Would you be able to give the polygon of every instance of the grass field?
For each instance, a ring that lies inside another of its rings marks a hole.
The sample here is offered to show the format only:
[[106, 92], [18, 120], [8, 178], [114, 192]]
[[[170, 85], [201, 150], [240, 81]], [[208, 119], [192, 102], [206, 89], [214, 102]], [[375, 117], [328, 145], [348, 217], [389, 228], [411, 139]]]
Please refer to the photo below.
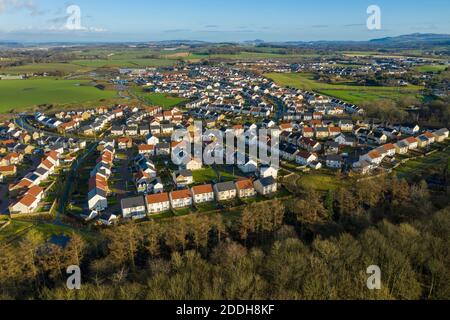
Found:
[[92, 102], [98, 102], [104, 99], [112, 99], [116, 97], [115, 91], [104, 91], [91, 86], [89, 81], [66, 80], [44, 79], [37, 79], [35, 80], [10, 80], [0, 81], [0, 113], [9, 112], [11, 109], [22, 110], [26, 108], [44, 104], [70, 104]]
[[311, 173], [301, 176], [297, 182], [298, 186], [306, 190], [326, 191], [331, 190], [335, 190], [339, 187], [343, 185], [343, 181], [338, 179], [336, 176], [329, 174], [323, 173], [317, 172], [319, 173]]
[[87, 60], [75, 60], [71, 63], [82, 67], [99, 68], [140, 68], [149, 67], [172, 66], [177, 63], [177, 60], [171, 59], [137, 59], [109, 59]]
[[[218, 181], [218, 176], [216, 172], [213, 168], [210, 167], [199, 170], [193, 171], [193, 176], [195, 184], [202, 184], [211, 183], [211, 181]], [[221, 182], [224, 182], [237, 180], [237, 177], [233, 176], [231, 173], [225, 172], [227, 171], [217, 169], [219, 173]]]
[[422, 88], [422, 87], [412, 85], [405, 88], [393, 87], [371, 87], [354, 85], [350, 83], [340, 84], [334, 84], [322, 83], [313, 79], [313, 75], [306, 73], [291, 73], [287, 74], [283, 73], [270, 73], [264, 75], [271, 79], [281, 86], [288, 86], [304, 90], [315, 91], [327, 95], [341, 99], [354, 104], [358, 104], [379, 99], [388, 99], [395, 100], [400, 98], [405, 95], [412, 95], [417, 96]]
[[435, 73], [446, 70], [448, 67], [448, 65], [424, 65], [426, 66], [415, 67], [414, 70], [424, 73], [430, 72]]
[[436, 152], [428, 156], [421, 158], [414, 159], [407, 162], [396, 168], [394, 171], [398, 176], [400, 178], [410, 178], [425, 175], [423, 174], [430, 175], [435, 172], [433, 170], [438, 170], [447, 164], [448, 167], [450, 164], [450, 149], [447, 148], [446, 150]]
[[93, 69], [85, 66], [68, 63], [41, 63], [39, 64], [30, 64], [21, 66], [5, 68], [0, 68], [0, 73], [11, 74], [21, 74], [25, 73], [29, 74], [32, 73], [55, 72], [70, 73], [83, 72], [87, 72]]
[[137, 89], [135, 91], [137, 95], [146, 100], [146, 102], [150, 105], [154, 105], [163, 107], [163, 109], [169, 109], [174, 107], [186, 101], [188, 101], [187, 100], [183, 98], [175, 97], [165, 94], [159, 93], [144, 93], [139, 91], [141, 90]]

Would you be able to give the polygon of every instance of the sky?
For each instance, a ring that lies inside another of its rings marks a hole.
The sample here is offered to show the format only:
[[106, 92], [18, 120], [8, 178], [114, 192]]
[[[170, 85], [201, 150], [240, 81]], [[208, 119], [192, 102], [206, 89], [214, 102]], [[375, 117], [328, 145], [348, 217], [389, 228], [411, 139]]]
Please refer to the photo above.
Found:
[[[196, 40], [216, 42], [237, 42], [259, 39], [268, 41], [364, 40], [415, 33], [440, 33], [450, 34], [450, 0], [369, 0], [307, 0], [173, 0], [169, 1], [141, 0], [76, 0], [72, 2], [49, 0], [0, 0], [0, 40], [9, 40], [31, 42], [60, 41], [75, 42], [80, 41], [133, 42], [169, 40]], [[369, 30], [366, 23], [369, 17], [367, 10], [370, 5], [378, 5], [381, 13], [381, 29]], [[76, 17], [76, 11], [67, 12], [68, 7], [76, 5], [80, 10], [80, 23], [76, 23], [76, 19], [68, 20], [69, 16]]]

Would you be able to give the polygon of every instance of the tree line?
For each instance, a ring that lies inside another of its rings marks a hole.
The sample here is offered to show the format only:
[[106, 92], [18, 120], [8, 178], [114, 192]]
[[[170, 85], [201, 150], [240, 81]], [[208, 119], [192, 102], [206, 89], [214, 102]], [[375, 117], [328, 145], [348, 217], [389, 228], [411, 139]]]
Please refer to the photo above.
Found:
[[[72, 234], [69, 244], [63, 247], [44, 241], [39, 234], [31, 232], [17, 244], [0, 248], [0, 299], [448, 299], [450, 295], [450, 260], [449, 256], [450, 220], [448, 201], [436, 201], [435, 194], [429, 190], [425, 182], [412, 183], [392, 177], [381, 177], [324, 193], [299, 190], [294, 197], [286, 201], [274, 200], [250, 205], [237, 214], [207, 215], [195, 215], [143, 223], [130, 223], [101, 231], [98, 241], [87, 241], [76, 233]], [[82, 290], [68, 290], [65, 285], [67, 277], [65, 271], [68, 265], [80, 265], [82, 272]], [[368, 276], [365, 270], [372, 265], [380, 266], [382, 273], [382, 290], [369, 290], [366, 285]]]

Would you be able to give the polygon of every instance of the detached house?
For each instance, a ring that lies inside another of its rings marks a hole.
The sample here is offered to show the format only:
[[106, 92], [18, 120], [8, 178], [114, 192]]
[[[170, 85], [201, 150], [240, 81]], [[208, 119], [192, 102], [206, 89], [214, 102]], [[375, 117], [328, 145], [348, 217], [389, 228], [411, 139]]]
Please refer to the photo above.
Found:
[[257, 180], [254, 184], [254, 186], [257, 192], [265, 196], [270, 195], [277, 192], [277, 183], [275, 179], [271, 177], [267, 177], [269, 178], [265, 178]]

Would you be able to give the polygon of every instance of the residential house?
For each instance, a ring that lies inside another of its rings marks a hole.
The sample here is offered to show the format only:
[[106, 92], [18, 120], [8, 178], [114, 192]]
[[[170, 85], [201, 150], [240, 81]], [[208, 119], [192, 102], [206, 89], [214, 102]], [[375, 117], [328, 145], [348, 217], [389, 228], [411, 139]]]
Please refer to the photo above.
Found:
[[176, 209], [181, 208], [192, 206], [192, 198], [191, 193], [189, 189], [183, 189], [185, 190], [180, 190], [171, 192], [170, 195], [170, 199], [172, 207], [172, 208]]
[[186, 187], [194, 182], [192, 171], [188, 170], [178, 170], [180, 171], [175, 171], [172, 175], [174, 183], [179, 187]]
[[245, 180], [241, 180], [236, 182], [235, 185], [237, 192], [237, 196], [242, 199], [245, 198], [253, 197], [256, 195], [256, 191], [254, 187], [253, 182], [250, 178]]
[[164, 212], [170, 210], [170, 201], [169, 194], [167, 193], [158, 193], [160, 194], [155, 194], [147, 195], [145, 199], [146, 199], [147, 209], [148, 214], [154, 214]]
[[300, 150], [297, 155], [296, 158], [296, 163], [304, 166], [308, 165], [313, 162], [318, 160], [318, 156], [314, 153], [311, 153], [307, 151], [301, 150]]
[[195, 204], [199, 204], [207, 202], [211, 202], [214, 201], [214, 193], [213, 186], [210, 184], [206, 184], [208, 185], [195, 186], [191, 188], [192, 196], [193, 196], [193, 200]]
[[143, 144], [138, 146], [138, 150], [139, 154], [151, 156], [154, 156], [155, 154], [155, 145]]
[[337, 169], [341, 169], [344, 163], [343, 159], [341, 155], [328, 155], [326, 158], [326, 165], [328, 168]]
[[224, 183], [219, 183], [214, 186], [214, 190], [216, 198], [219, 201], [228, 201], [236, 198], [237, 194], [237, 192], [236, 187], [234, 182], [222, 182]]
[[438, 130], [434, 132], [433, 133], [434, 137], [435, 135], [436, 142], [443, 142], [447, 139], [449, 138], [449, 130], [445, 128]]
[[199, 158], [195, 158], [195, 157], [189, 161], [185, 166], [182, 167], [187, 170], [194, 171], [202, 169], [203, 165], [203, 163], [201, 159]]
[[394, 144], [396, 151], [397, 154], [403, 155], [407, 153], [408, 153], [409, 147], [409, 145], [404, 141], [400, 141], [395, 144]]
[[131, 138], [127, 137], [119, 137], [117, 141], [118, 147], [120, 150], [124, 150], [132, 148], [133, 144], [133, 140]]
[[266, 196], [270, 195], [277, 192], [277, 188], [278, 188], [276, 180], [272, 177], [267, 177], [269, 178], [258, 179], [260, 180], [255, 181], [254, 186], [256, 191], [260, 194]]
[[17, 167], [14, 165], [9, 165], [7, 166], [0, 166], [0, 174], [5, 177], [9, 177], [14, 176], [17, 174]]
[[348, 146], [352, 147], [356, 146], [356, 139], [347, 135], [343, 134], [339, 134], [334, 140], [335, 142], [339, 143], [340, 146]]
[[122, 199], [121, 202], [122, 214], [124, 218], [139, 218], [143, 217], [146, 213], [147, 210], [145, 200], [143, 196], [136, 196], [138, 197], [133, 197]]
[[403, 140], [408, 146], [409, 151], [410, 150], [413, 150], [418, 148], [418, 142], [417, 138], [413, 137], [410, 137]]
[[267, 165], [262, 165], [259, 170], [259, 175], [258, 173], [259, 178], [263, 178], [272, 177], [275, 179], [277, 179], [278, 175], [278, 169], [275, 168], [275, 167]]

